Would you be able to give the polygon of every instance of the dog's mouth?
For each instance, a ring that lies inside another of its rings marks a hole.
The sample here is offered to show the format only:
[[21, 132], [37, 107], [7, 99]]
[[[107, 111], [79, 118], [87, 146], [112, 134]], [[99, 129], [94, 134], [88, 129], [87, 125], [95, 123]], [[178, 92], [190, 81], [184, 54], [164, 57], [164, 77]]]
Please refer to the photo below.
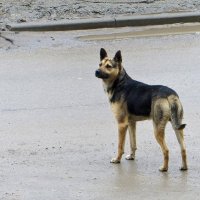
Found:
[[95, 72], [95, 76], [98, 78], [104, 79], [108, 79], [109, 77], [109, 75], [99, 70], [96, 70]]

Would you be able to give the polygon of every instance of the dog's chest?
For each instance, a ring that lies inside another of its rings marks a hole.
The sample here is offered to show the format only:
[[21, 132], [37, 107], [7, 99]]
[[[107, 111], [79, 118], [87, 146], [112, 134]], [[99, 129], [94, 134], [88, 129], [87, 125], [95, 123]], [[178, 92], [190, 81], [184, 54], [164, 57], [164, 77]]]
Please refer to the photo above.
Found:
[[113, 95], [112, 89], [111, 91], [108, 86], [105, 84], [103, 84], [103, 88], [105, 93], [108, 97], [109, 101], [112, 99]]
[[111, 108], [114, 115], [118, 122], [122, 123], [123, 122], [127, 121], [128, 119], [128, 115], [127, 111], [126, 106], [123, 102], [119, 101], [118, 102], [112, 103], [111, 104]]

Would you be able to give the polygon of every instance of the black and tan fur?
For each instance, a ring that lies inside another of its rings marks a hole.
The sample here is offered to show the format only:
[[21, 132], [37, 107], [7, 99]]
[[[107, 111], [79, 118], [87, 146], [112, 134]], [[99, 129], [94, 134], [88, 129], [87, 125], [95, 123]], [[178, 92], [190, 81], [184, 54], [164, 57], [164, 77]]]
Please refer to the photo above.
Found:
[[186, 124], [182, 124], [183, 112], [183, 108], [176, 92], [168, 87], [160, 85], [149, 85], [132, 79], [128, 75], [122, 65], [122, 58], [120, 50], [117, 52], [113, 59], [109, 58], [105, 49], [100, 49], [100, 60], [99, 69], [96, 71], [95, 76], [103, 80], [103, 86], [105, 91], [108, 96], [111, 107], [118, 124], [118, 132], [119, 136], [117, 157], [112, 159], [110, 163], [119, 163], [124, 152], [125, 137], [127, 129], [129, 130], [130, 140], [130, 154], [126, 156], [126, 160], [133, 160], [135, 157], [135, 152], [137, 148], [136, 143], [136, 122], [143, 120], [152, 119], [154, 128], [155, 137], [162, 150], [164, 159], [163, 164], [160, 168], [160, 171], [167, 171], [168, 169], [169, 151], [165, 141], [165, 127], [168, 121], [170, 121], [175, 132], [181, 149], [182, 163], [181, 170], [187, 170], [186, 147], [185, 149], [183, 130]]

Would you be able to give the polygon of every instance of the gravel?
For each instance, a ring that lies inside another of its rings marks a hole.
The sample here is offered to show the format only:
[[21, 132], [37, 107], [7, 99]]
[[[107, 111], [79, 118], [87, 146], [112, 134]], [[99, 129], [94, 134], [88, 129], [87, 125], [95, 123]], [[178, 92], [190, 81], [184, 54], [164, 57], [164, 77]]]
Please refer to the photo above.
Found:
[[106, 1], [98, 0], [93, 1], [91, 0], [81, 0], [77, 1], [73, 0], [47, 0], [49, 1], [41, 0], [2, 0], [0, 3], [0, 30], [5, 30], [5, 25], [9, 23], [20, 23], [36, 21], [35, 22], [55, 21], [65, 19], [90, 18], [100, 18], [106, 16], [113, 16], [113, 17], [121, 15], [137, 15], [152, 14], [165, 13], [184, 12], [196, 11], [200, 10], [200, 0], [176, 0], [178, 1], [170, 0], [116, 0], [104, 0]]

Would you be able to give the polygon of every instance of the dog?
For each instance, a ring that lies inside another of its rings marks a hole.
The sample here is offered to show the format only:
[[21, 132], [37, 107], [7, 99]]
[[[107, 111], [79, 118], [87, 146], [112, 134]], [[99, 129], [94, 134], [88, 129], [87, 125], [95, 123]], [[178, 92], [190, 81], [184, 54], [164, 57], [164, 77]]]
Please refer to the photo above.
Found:
[[183, 130], [187, 124], [182, 124], [183, 114], [183, 108], [177, 93], [171, 88], [161, 85], [149, 85], [132, 79], [126, 72], [122, 65], [122, 58], [121, 51], [117, 51], [113, 59], [109, 58], [105, 49], [101, 48], [100, 51], [100, 62], [99, 67], [95, 72], [95, 77], [102, 79], [104, 90], [108, 97], [110, 104], [118, 125], [118, 132], [119, 136], [118, 143], [118, 152], [117, 157], [112, 159], [110, 163], [120, 163], [124, 150], [126, 131], [129, 130], [130, 142], [130, 154], [126, 156], [126, 160], [134, 160], [137, 147], [136, 144], [136, 123], [139, 121], [151, 119], [153, 120], [154, 134], [156, 139], [161, 148], [163, 155], [163, 165], [158, 169], [162, 172], [168, 171], [169, 151], [165, 141], [165, 128], [168, 121], [170, 121], [174, 130], [181, 149], [182, 163], [180, 170], [187, 170], [188, 168], [187, 164], [186, 147], [185, 147]]

